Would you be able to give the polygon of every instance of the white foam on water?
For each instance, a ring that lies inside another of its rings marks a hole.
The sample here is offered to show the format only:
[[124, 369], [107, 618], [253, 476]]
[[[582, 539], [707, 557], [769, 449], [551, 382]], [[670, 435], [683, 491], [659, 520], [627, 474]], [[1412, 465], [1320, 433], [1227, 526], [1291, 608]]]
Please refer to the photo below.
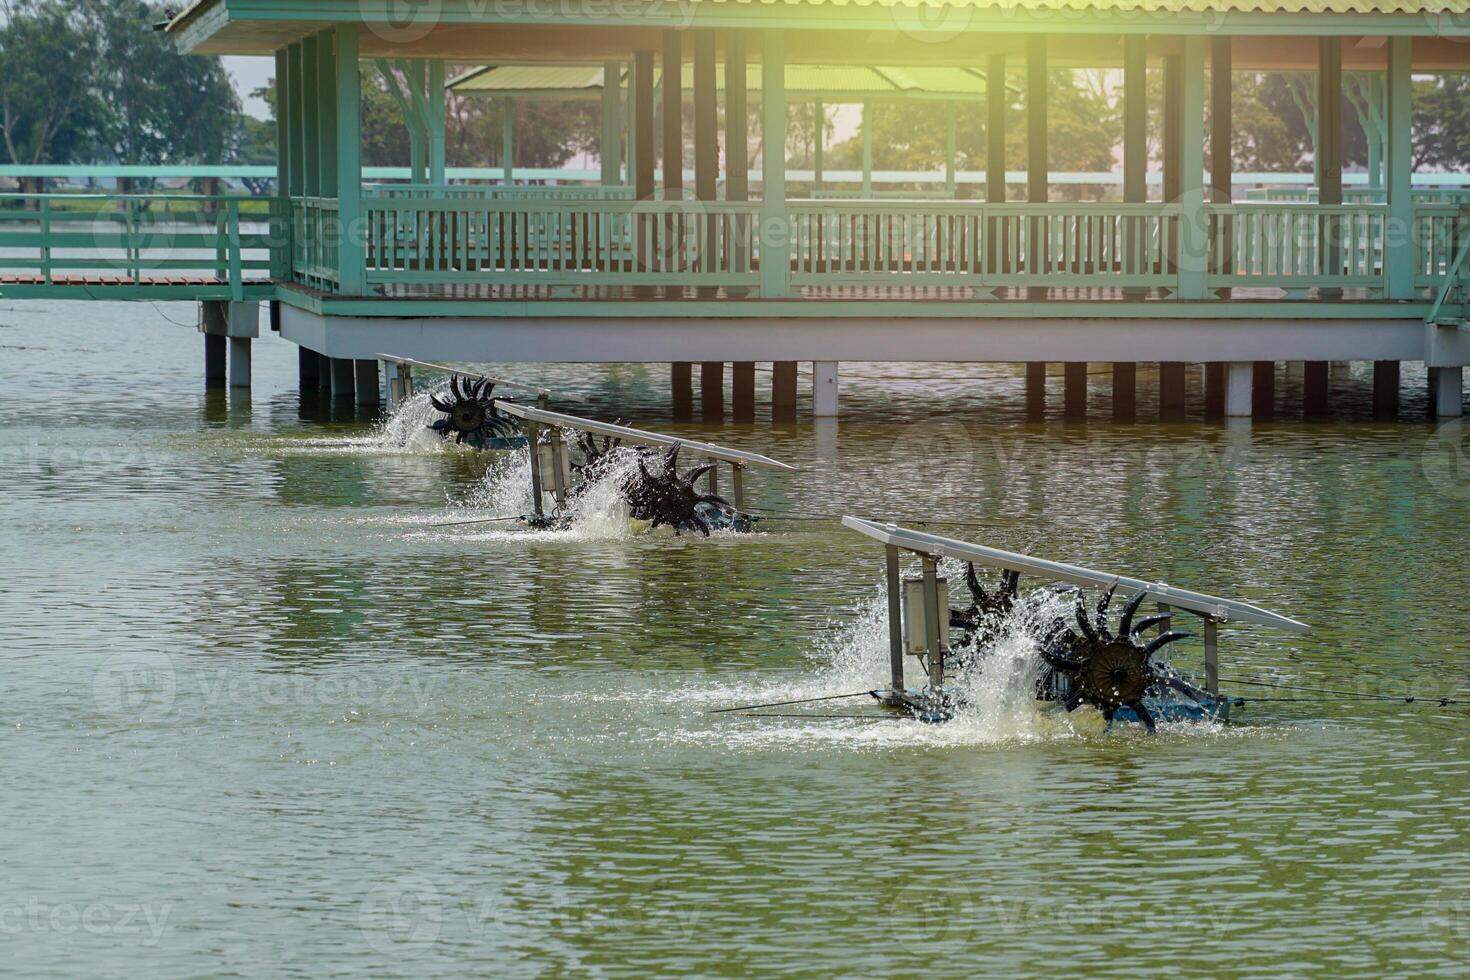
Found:
[[[660, 737], [675, 741], [722, 741], [733, 747], [819, 747], [838, 743], [857, 749], [928, 748], [1019, 744], [1086, 739], [1147, 737], [1140, 725], [1117, 725], [1110, 730], [1098, 711], [1087, 706], [1068, 713], [1034, 695], [1044, 669], [1038, 639], [1056, 616], [1072, 617], [1076, 596], [1065, 592], [1040, 593], [1015, 616], [985, 659], [949, 677], [963, 704], [952, 721], [931, 725], [897, 714], [885, 718], [869, 699], [861, 697], [765, 709], [782, 714], [873, 715], [869, 718], [745, 717], [739, 712], [710, 716], [711, 710], [739, 705], [814, 698], [884, 687], [890, 671], [886, 588], [881, 584], [811, 652], [813, 671], [762, 684], [725, 683], [661, 692], [665, 700], [697, 709], [688, 726], [662, 732]], [[1228, 730], [1213, 722], [1160, 723], [1159, 732], [1167, 736], [1218, 735]], [[906, 657], [905, 674], [910, 687], [923, 685], [917, 660]], [[941, 566], [941, 574], [962, 582], [962, 569]], [[951, 594], [952, 605], [967, 605], [967, 597]], [[650, 691], [627, 693], [648, 699]]]
[[378, 423], [365, 441], [384, 449], [428, 453], [438, 453], [461, 448], [428, 427], [442, 416], [430, 401], [431, 394], [449, 390], [447, 380], [437, 385], [416, 390], [412, 396], [396, 404], [388, 416]]

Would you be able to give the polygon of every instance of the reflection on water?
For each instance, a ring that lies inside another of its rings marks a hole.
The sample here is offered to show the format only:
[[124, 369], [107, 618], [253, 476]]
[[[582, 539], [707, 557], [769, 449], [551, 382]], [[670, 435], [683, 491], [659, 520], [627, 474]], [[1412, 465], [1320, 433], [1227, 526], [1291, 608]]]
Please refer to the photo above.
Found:
[[[833, 523], [772, 520], [752, 537], [662, 538], [446, 523], [523, 506], [525, 458], [467, 454], [294, 390], [295, 349], [271, 336], [256, 344], [256, 388], [247, 399], [202, 389], [198, 337], [143, 306], [24, 304], [0, 309], [0, 490], [8, 526], [0, 541], [7, 782], [0, 939], [20, 975], [99, 973], [728, 972], [732, 963], [809, 973], [919, 971], [1129, 973], [1190, 966], [1208, 973], [1311, 971], [1463, 973], [1470, 923], [1469, 719], [1463, 709], [1278, 702], [1247, 705], [1243, 727], [1171, 726], [1158, 738], [1048, 719], [997, 687], [986, 712], [944, 728], [844, 718], [758, 720], [709, 712], [716, 707], [859, 690], [884, 679], [880, 553]], [[1405, 422], [1373, 425], [1365, 371], [1337, 386], [1346, 418], [1325, 424], [1026, 424], [1019, 375], [1003, 365], [844, 365], [843, 420], [826, 426], [668, 424], [665, 368], [506, 365], [501, 370], [586, 396], [586, 412], [765, 452], [801, 466], [795, 475], [751, 474], [751, 499], [770, 512], [965, 521], [964, 537], [1247, 598], [1316, 625], [1309, 637], [1226, 629], [1222, 674], [1371, 691], [1466, 695], [1465, 592], [1470, 560], [1456, 542], [1470, 512], [1461, 427], [1422, 424], [1422, 379], [1406, 369]], [[1148, 418], [1157, 395], [1143, 372], [1139, 416]], [[1097, 383], [1092, 417], [1107, 418], [1106, 384]], [[1197, 670], [1202, 649], [1192, 640], [1176, 656]], [[1283, 376], [1283, 405], [1300, 398], [1299, 381]]]

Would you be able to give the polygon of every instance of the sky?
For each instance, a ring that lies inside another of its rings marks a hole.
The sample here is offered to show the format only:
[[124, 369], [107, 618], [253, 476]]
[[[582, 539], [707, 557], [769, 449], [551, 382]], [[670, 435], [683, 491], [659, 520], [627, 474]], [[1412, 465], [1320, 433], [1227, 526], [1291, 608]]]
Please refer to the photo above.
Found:
[[268, 83], [274, 75], [274, 59], [265, 57], [226, 56], [223, 61], [233, 80], [244, 110], [248, 114], [261, 119], [269, 118], [269, 109], [264, 100], [251, 98], [250, 93]]

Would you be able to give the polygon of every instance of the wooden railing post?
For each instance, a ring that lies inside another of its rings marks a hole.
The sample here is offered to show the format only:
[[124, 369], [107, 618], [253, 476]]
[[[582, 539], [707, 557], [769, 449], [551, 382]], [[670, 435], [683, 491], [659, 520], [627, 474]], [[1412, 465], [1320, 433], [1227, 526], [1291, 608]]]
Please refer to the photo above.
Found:
[[43, 195], [40, 200], [40, 227], [41, 247], [40, 251], [41, 271], [43, 281], [47, 286], [52, 284], [52, 252], [50, 244], [51, 217], [50, 212], [50, 198]]

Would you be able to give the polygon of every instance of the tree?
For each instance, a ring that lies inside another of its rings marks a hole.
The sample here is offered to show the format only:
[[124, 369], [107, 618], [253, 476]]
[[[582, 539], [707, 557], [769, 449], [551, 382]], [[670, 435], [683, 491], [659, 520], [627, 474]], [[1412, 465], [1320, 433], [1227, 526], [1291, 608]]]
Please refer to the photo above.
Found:
[[89, 5], [88, 19], [101, 41], [100, 91], [109, 108], [108, 121], [100, 130], [101, 143], [113, 158], [133, 165], [222, 161], [242, 125], [239, 100], [219, 59], [181, 54], [168, 36], [154, 30], [154, 25], [166, 18], [163, 8], [138, 0], [112, 0], [107, 4]]
[[5, 25], [0, 30], [0, 129], [9, 161], [14, 164], [73, 163], [88, 156], [105, 107], [96, 90], [97, 46], [82, 16], [68, 5], [50, 0], [22, 0], [4, 5]]

